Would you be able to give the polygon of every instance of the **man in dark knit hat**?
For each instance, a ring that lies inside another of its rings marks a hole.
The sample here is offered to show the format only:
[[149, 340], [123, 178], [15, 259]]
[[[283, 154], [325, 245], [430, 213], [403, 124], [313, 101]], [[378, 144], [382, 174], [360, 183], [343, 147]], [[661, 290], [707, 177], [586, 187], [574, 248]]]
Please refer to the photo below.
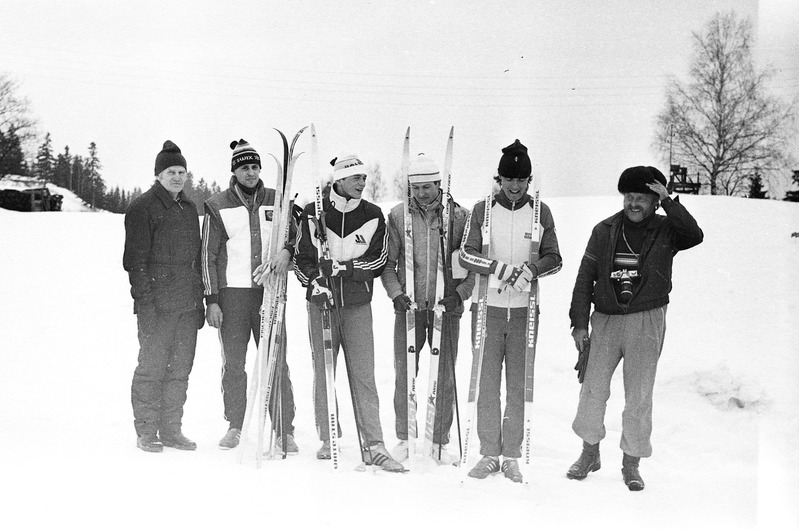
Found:
[[193, 364], [197, 333], [203, 322], [202, 284], [199, 271], [200, 235], [196, 206], [182, 192], [187, 178], [186, 161], [177, 145], [167, 140], [155, 160], [156, 181], [150, 189], [132, 202], [125, 215], [126, 234], [123, 265], [129, 276], [137, 321], [140, 349], [132, 386], [132, 401], [138, 448], [148, 452], [162, 452], [164, 446], [193, 451], [197, 445], [182, 434], [182, 418], [189, 377]]
[[[229, 422], [228, 430], [218, 444], [221, 449], [234, 449], [239, 443], [247, 405], [247, 375], [245, 371], [246, 354], [251, 334], [257, 344], [260, 338], [260, 310], [263, 300], [262, 270], [270, 270], [275, 274], [285, 274], [292, 259], [296, 227], [290, 223], [288, 241], [267, 264], [265, 254], [270, 245], [275, 197], [275, 189], [265, 187], [260, 177], [261, 157], [249, 143], [242, 139], [232, 142], [231, 175], [229, 188], [206, 200], [202, 242], [202, 269], [209, 325], [219, 329], [223, 355], [222, 387], [225, 419]], [[293, 436], [294, 432], [293, 422], [295, 411], [293, 392], [287, 365], [284, 361], [282, 368], [280, 395], [275, 394], [271, 400], [270, 413], [275, 421], [279, 412], [283, 421], [278, 421], [278, 449], [282, 450], [282, 433], [286, 433], [286, 454], [298, 454], [298, 448]], [[285, 323], [282, 335], [284, 352], [286, 352]]]
[[[460, 252], [460, 262], [466, 269], [478, 273], [479, 282], [488, 280], [488, 292], [485, 331], [485, 342], [477, 407], [477, 428], [482, 458], [469, 473], [470, 477], [482, 479], [500, 470], [500, 455], [503, 459], [501, 468], [505, 477], [517, 483], [523, 480], [518, 464], [523, 439], [526, 327], [530, 285], [533, 280], [558, 272], [562, 266], [552, 213], [546, 204], [540, 203], [540, 218], [541, 236], [538, 258], [531, 262], [533, 200], [527, 191], [532, 178], [531, 163], [525, 146], [517, 140], [503, 150], [495, 180], [500, 184], [500, 191], [494, 195], [491, 206], [490, 255], [482, 255], [483, 238], [481, 230], [485, 213], [485, 201], [478, 202], [471, 213]], [[504, 414], [501, 409], [501, 386], [503, 361], [506, 374], [506, 404]], [[475, 335], [477, 307], [472, 303], [472, 339]]]
[[[599, 443], [605, 436], [604, 417], [612, 375], [623, 357], [625, 407], [622, 416], [622, 474], [624, 482], [631, 491], [643, 490], [644, 483], [638, 470], [639, 459], [651, 456], [652, 400], [655, 375], [665, 335], [666, 311], [671, 289], [672, 259], [678, 251], [691, 248], [702, 242], [703, 234], [695, 220], [679, 202], [669, 197], [664, 175], [654, 167], [635, 166], [622, 171], [617, 190], [623, 194], [623, 210], [594, 226], [578, 271], [570, 308], [572, 333], [578, 352], [588, 353], [576, 417], [571, 427], [583, 441], [583, 452], [567, 473], [567, 478], [580, 480], [600, 468]], [[661, 205], [667, 216], [655, 214]]]

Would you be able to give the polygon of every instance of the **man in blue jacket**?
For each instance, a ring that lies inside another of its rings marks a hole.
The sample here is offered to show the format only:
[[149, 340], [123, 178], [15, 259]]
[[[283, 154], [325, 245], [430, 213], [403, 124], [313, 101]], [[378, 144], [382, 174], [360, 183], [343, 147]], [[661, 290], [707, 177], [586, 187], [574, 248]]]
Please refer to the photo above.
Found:
[[[666, 311], [671, 289], [672, 259], [678, 251], [691, 248], [702, 242], [704, 235], [694, 219], [678, 201], [670, 199], [664, 175], [654, 167], [637, 166], [626, 169], [619, 178], [618, 189], [623, 195], [623, 210], [595, 225], [579, 268], [570, 308], [572, 335], [579, 352], [588, 354], [576, 417], [571, 427], [583, 441], [583, 452], [567, 473], [567, 478], [581, 480], [590, 472], [600, 469], [599, 443], [605, 436], [604, 418], [612, 376], [620, 360], [624, 357], [625, 408], [622, 417], [622, 477], [630, 491], [643, 490], [644, 483], [638, 470], [640, 458], [651, 456], [652, 398], [657, 365], [665, 336]], [[667, 216], [655, 214], [661, 205]], [[592, 301], [595, 311], [590, 314]], [[591, 329], [589, 336], [589, 314]]]
[[137, 321], [140, 350], [132, 384], [132, 401], [138, 448], [148, 452], [163, 452], [163, 446], [184, 450], [195, 450], [197, 445], [182, 434], [181, 424], [189, 377], [194, 361], [197, 332], [203, 321], [202, 284], [199, 271], [200, 241], [198, 214], [195, 206], [182, 191], [187, 178], [186, 161], [177, 145], [167, 140], [155, 160], [156, 181], [150, 189], [131, 203], [125, 216], [126, 234], [123, 265], [129, 276]]

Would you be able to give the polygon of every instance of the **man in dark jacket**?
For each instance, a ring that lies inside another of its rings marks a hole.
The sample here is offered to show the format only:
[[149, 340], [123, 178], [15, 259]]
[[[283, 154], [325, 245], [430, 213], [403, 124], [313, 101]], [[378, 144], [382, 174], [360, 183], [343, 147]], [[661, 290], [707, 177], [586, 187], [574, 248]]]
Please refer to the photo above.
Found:
[[[624, 357], [625, 408], [622, 417], [621, 447], [623, 451], [622, 470], [623, 479], [630, 490], [635, 491], [645, 488], [638, 469], [639, 458], [651, 456], [652, 398], [656, 370], [665, 335], [666, 311], [671, 289], [672, 261], [677, 251], [688, 249], [702, 242], [704, 235], [694, 219], [679, 202], [669, 197], [664, 175], [654, 167], [637, 166], [625, 170], [619, 179], [618, 190], [624, 195], [623, 210], [595, 226], [580, 265], [573, 293], [570, 310], [572, 333], [578, 351], [588, 353], [577, 413], [572, 428], [583, 441], [583, 452], [567, 473], [568, 478], [580, 480], [600, 468], [599, 443], [605, 436], [604, 417], [612, 376], [620, 360]], [[656, 214], [659, 205], [663, 207], [666, 217]], [[590, 314], [592, 301], [595, 311]], [[589, 337], [589, 313], [591, 329]]]
[[314, 400], [317, 431], [323, 443], [317, 454], [318, 459], [331, 459], [328, 423], [328, 408], [323, 336], [322, 309], [325, 304], [331, 307], [332, 335], [330, 343], [336, 358], [340, 344], [346, 357], [357, 422], [362, 437], [364, 462], [394, 472], [404, 471], [404, 467], [393, 459], [385, 447], [379, 415], [379, 402], [375, 379], [373, 324], [371, 307], [374, 279], [380, 276], [386, 264], [387, 237], [385, 220], [379, 207], [361, 198], [367, 177], [365, 165], [354, 154], [333, 159], [333, 182], [329, 197], [323, 200], [326, 224], [326, 234], [332, 260], [321, 260], [319, 256], [319, 239], [315, 223], [309, 221], [316, 216], [314, 202], [304, 209], [295, 257], [295, 272], [302, 285], [307, 289], [309, 327], [314, 369]]
[[185, 160], [176, 144], [166, 140], [155, 162], [156, 181], [151, 189], [132, 202], [125, 216], [126, 235], [123, 265], [129, 276], [135, 312], [137, 316], [140, 351], [132, 385], [132, 401], [138, 448], [148, 452], [161, 452], [164, 446], [193, 451], [197, 445], [182, 434], [181, 424], [189, 377], [194, 361], [197, 332], [203, 321], [202, 285], [199, 269], [200, 247], [200, 231], [196, 207], [182, 192], [187, 177]]

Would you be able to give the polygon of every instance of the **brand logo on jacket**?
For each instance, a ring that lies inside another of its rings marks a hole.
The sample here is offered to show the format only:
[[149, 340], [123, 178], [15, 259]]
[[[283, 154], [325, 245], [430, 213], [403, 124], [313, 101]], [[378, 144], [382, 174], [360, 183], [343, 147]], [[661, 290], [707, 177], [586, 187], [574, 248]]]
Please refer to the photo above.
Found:
[[532, 233], [530, 232], [525, 232], [524, 239], [532, 240]]
[[270, 222], [274, 219], [273, 218], [274, 210], [266, 210], [264, 211], [265, 221]]
[[355, 234], [355, 243], [359, 245], [367, 245], [367, 242], [363, 235], [359, 234]]

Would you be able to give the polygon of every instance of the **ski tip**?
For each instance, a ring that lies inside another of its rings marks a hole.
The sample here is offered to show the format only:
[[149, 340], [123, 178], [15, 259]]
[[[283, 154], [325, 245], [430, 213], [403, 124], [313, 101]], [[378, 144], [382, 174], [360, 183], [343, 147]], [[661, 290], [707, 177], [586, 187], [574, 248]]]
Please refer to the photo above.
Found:
[[450, 133], [449, 132], [449, 137], [452, 138], [454, 133], [454, 126], [451, 126]]

